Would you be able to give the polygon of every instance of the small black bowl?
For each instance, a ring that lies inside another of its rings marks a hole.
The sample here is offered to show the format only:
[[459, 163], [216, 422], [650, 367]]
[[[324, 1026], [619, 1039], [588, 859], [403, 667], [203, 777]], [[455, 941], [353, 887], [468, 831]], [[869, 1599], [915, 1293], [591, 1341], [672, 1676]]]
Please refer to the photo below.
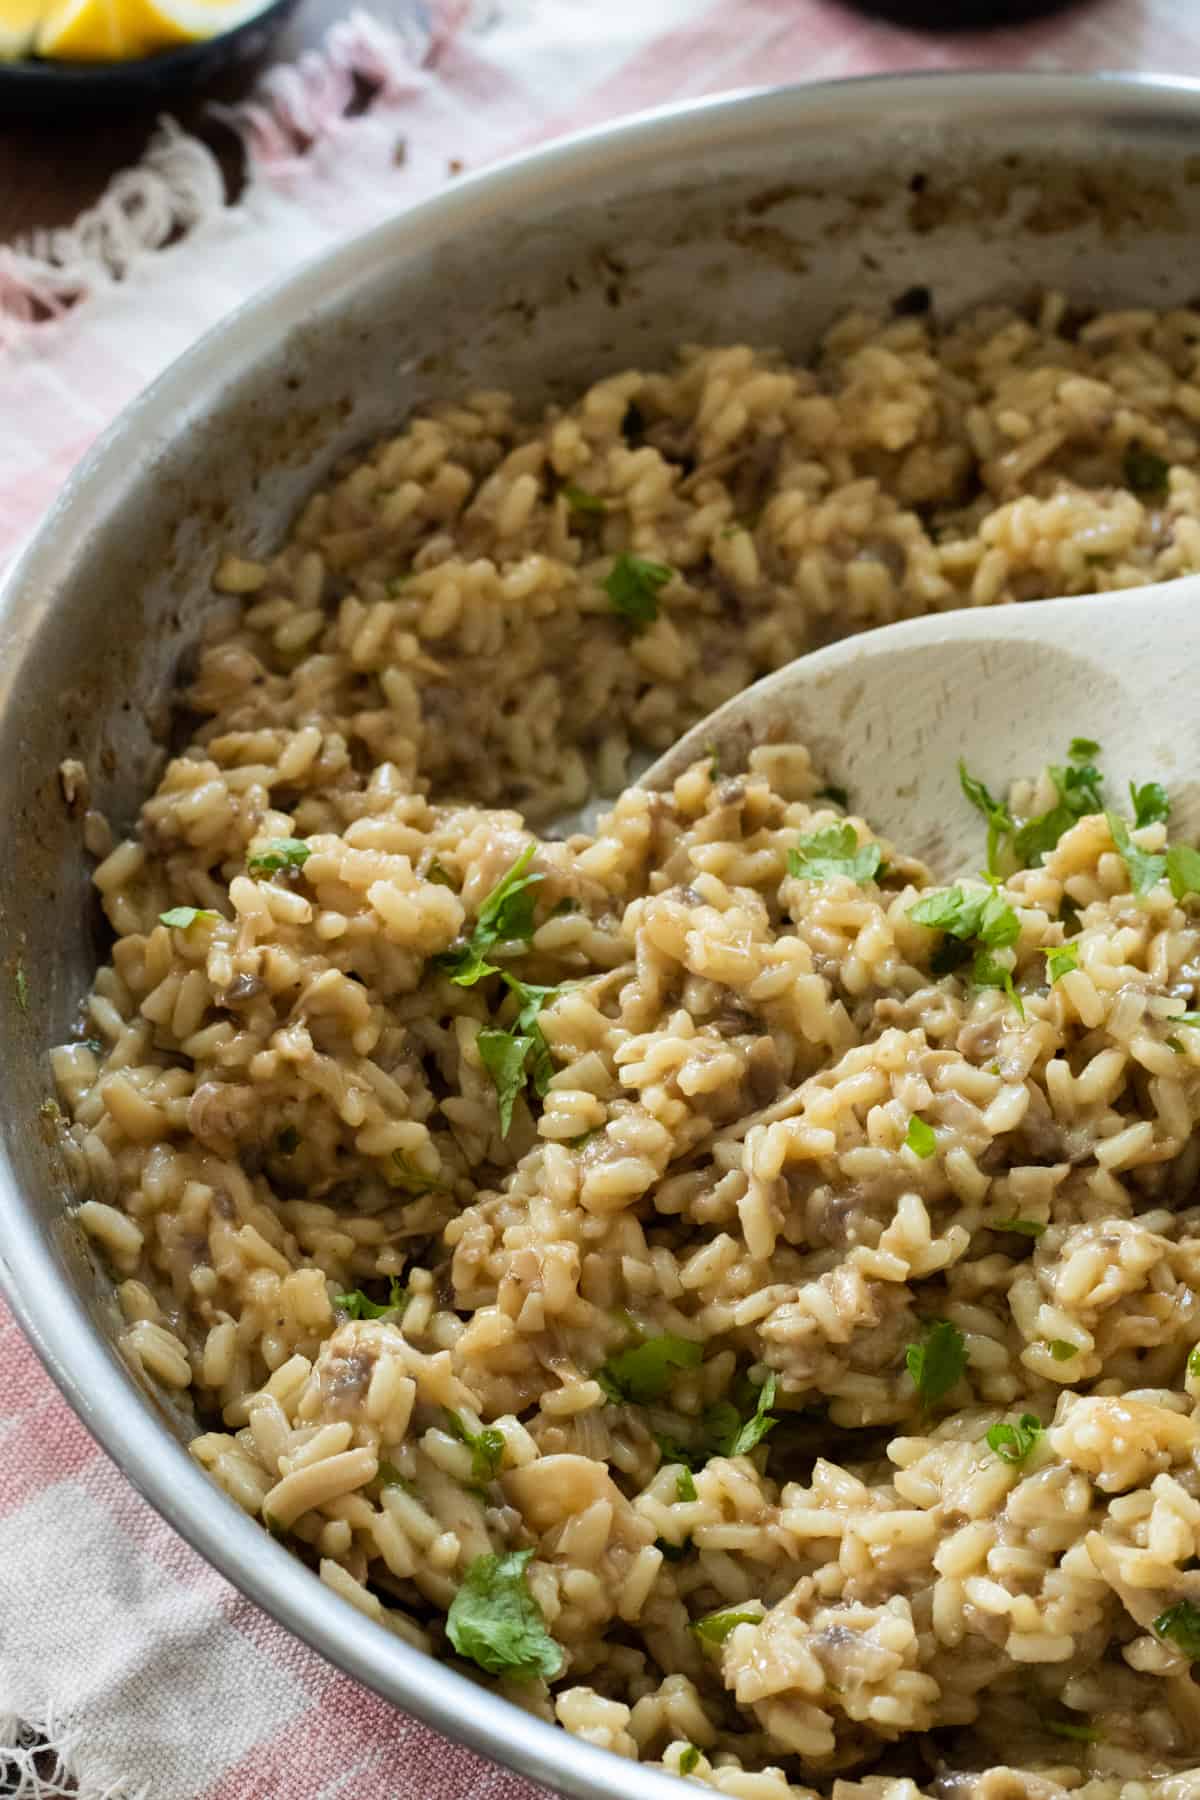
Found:
[[160, 100], [207, 84], [232, 71], [260, 60], [301, 0], [271, 0], [261, 12], [210, 39], [123, 62], [85, 63], [32, 58], [0, 64], [0, 117], [44, 117], [61, 120], [80, 114], [124, 106], [148, 108]]

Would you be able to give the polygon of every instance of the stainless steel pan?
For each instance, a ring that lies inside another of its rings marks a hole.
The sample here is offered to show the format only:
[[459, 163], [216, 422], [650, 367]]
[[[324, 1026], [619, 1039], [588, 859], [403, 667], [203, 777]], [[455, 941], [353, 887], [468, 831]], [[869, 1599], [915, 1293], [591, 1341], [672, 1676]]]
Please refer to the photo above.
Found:
[[[228, 1502], [187, 1457], [189, 1420], [135, 1384], [114, 1349], [110, 1294], [72, 1223], [67, 1178], [38, 1122], [47, 1047], [66, 1035], [99, 953], [85, 857], [58, 790], [56, 767], [69, 754], [88, 764], [99, 804], [119, 823], [130, 820], [157, 767], [166, 699], [181, 659], [198, 634], [219, 544], [273, 546], [296, 504], [333, 459], [429, 398], [477, 382], [516, 388], [533, 405], [620, 366], [656, 364], [682, 340], [749, 341], [803, 351], [842, 308], [932, 305], [939, 314], [1057, 284], [1083, 303], [1166, 306], [1190, 300], [1200, 288], [1200, 87], [1165, 80], [973, 75], [884, 79], [739, 96], [632, 120], [474, 178], [327, 257], [234, 315], [161, 378], [106, 436], [73, 479], [0, 595], [0, 779], [7, 853], [0, 861], [0, 1273], [7, 1295], [73, 1407], [148, 1499], [228, 1578], [342, 1668], [442, 1730], [570, 1795], [646, 1800], [679, 1794], [673, 1781], [557, 1732], [404, 1645], [346, 1605]], [[18, 968], [27, 982], [28, 1012], [13, 997]]]

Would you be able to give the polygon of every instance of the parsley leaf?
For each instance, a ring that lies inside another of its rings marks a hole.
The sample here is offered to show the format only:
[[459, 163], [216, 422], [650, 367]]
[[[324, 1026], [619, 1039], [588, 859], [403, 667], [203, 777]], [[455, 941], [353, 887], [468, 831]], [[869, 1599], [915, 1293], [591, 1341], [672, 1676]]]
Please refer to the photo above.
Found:
[[982, 989], [996, 988], [1003, 990], [1020, 1017], [1024, 1019], [1025, 1015], [1022, 1000], [1015, 987], [1011, 968], [985, 949], [980, 949], [976, 954], [972, 969], [972, 981], [975, 986]]
[[1144, 852], [1133, 844], [1125, 821], [1109, 810], [1105, 815], [1114, 845], [1125, 862], [1134, 896], [1143, 897], [1150, 892], [1162, 877], [1166, 868], [1166, 856]]
[[1186, 1599], [1170, 1606], [1153, 1621], [1152, 1628], [1157, 1636], [1169, 1639], [1190, 1660], [1200, 1660], [1200, 1608]]
[[490, 1027], [481, 1028], [476, 1041], [480, 1057], [492, 1078], [497, 1094], [502, 1135], [507, 1137], [517, 1096], [527, 1079], [538, 1097], [544, 1097], [555, 1070], [550, 1051], [537, 1020], [542, 1008], [573, 984], [547, 986], [525, 983], [507, 971], [492, 971], [502, 973], [505, 983], [521, 1002], [512, 1030]]
[[394, 1486], [400, 1488], [407, 1493], [412, 1494], [414, 1490], [411, 1483], [403, 1476], [395, 1464], [386, 1459], [381, 1459], [378, 1464], [377, 1479], [382, 1487]]
[[932, 1127], [917, 1114], [913, 1114], [910, 1118], [903, 1145], [924, 1161], [936, 1154], [937, 1140]]
[[534, 1037], [486, 1026], [480, 1030], [476, 1039], [476, 1048], [496, 1090], [501, 1134], [505, 1138], [510, 1130], [516, 1098], [525, 1084], [526, 1063], [534, 1046]]
[[1067, 753], [1069, 760], [1076, 762], [1086, 762], [1101, 752], [1101, 746], [1097, 741], [1087, 738], [1076, 736], [1070, 742]]
[[499, 972], [497, 966], [487, 961], [487, 955], [497, 943], [528, 942], [534, 934], [534, 896], [531, 890], [545, 878], [540, 872], [525, 874], [537, 848], [530, 843], [484, 900], [469, 938], [458, 948], [441, 953], [434, 958], [435, 965], [445, 971], [456, 985], [472, 986], [485, 976]]
[[247, 872], [257, 879], [287, 869], [301, 870], [312, 852], [306, 840], [295, 838], [282, 838], [268, 841], [247, 860]]
[[734, 1629], [742, 1623], [761, 1624], [763, 1613], [730, 1608], [711, 1613], [691, 1622], [689, 1629], [704, 1642], [714, 1645], [722, 1645]]
[[563, 1651], [547, 1630], [543, 1612], [528, 1587], [525, 1569], [534, 1552], [529, 1549], [482, 1555], [472, 1560], [446, 1617], [446, 1632], [454, 1648], [489, 1673], [520, 1680], [553, 1679], [563, 1669]]
[[905, 1354], [906, 1367], [924, 1407], [928, 1409], [952, 1390], [961, 1378], [966, 1367], [965, 1341], [962, 1332], [947, 1320], [937, 1320], [932, 1323], [923, 1342], [909, 1345]]
[[878, 878], [882, 863], [882, 853], [878, 843], [859, 844], [855, 829], [850, 823], [832, 825], [799, 839], [797, 845], [787, 853], [788, 874], [793, 877], [814, 880], [824, 880], [845, 874], [858, 883]]
[[957, 886], [929, 894], [908, 908], [909, 915], [918, 923], [940, 930], [959, 940], [978, 939], [982, 944], [994, 948], [1005, 948], [1014, 944], [1020, 936], [1020, 923], [1015, 911], [995, 888], [970, 889]]
[[1003, 842], [1014, 831], [1014, 821], [1006, 804], [995, 799], [982, 781], [968, 773], [964, 760], [960, 757], [958, 764], [960, 784], [965, 797], [986, 819], [988, 826], [987, 849], [987, 865], [989, 873], [998, 874], [998, 855]]
[[1042, 1236], [1048, 1228], [1047, 1223], [1018, 1217], [991, 1222], [990, 1228], [997, 1231], [1007, 1231], [1034, 1238]]
[[1053, 1359], [1060, 1362], [1072, 1359], [1079, 1354], [1078, 1347], [1061, 1338], [1049, 1341], [1049, 1346]]
[[178, 906], [159, 915], [159, 921], [171, 929], [186, 930], [196, 922], [209, 922], [217, 920], [221, 915], [213, 909], [200, 909], [193, 906]]
[[477, 1484], [485, 1486], [496, 1477], [500, 1469], [506, 1445], [504, 1435], [493, 1426], [483, 1426], [478, 1433], [471, 1432], [457, 1412], [447, 1408], [444, 1412], [449, 1431], [471, 1451], [473, 1478]]
[[1101, 1742], [1101, 1733], [1096, 1727], [1068, 1722], [1046, 1720], [1044, 1723], [1047, 1730], [1056, 1736], [1074, 1741], [1092, 1743]]
[[1045, 949], [1047, 971], [1051, 985], [1061, 979], [1064, 975], [1077, 969], [1079, 965], [1079, 946], [1077, 941], [1070, 941], [1061, 946]]
[[732, 1457], [748, 1454], [769, 1432], [779, 1421], [768, 1413], [774, 1401], [777, 1383], [776, 1375], [771, 1371], [760, 1389], [754, 1413], [738, 1430], [723, 1448], [723, 1454]]
[[571, 511], [582, 514], [604, 514], [607, 510], [607, 504], [605, 500], [587, 491], [573, 483], [565, 483], [560, 490]]
[[391, 1279], [389, 1297], [387, 1304], [374, 1303], [360, 1288], [336, 1295], [334, 1303], [353, 1319], [364, 1320], [379, 1319], [402, 1313], [408, 1302], [409, 1296], [396, 1277]]
[[1058, 792], [1058, 800], [1048, 811], [1025, 821], [1014, 834], [1014, 849], [1022, 866], [1036, 866], [1055, 848], [1062, 835], [1080, 818], [1103, 810], [1102, 779], [1097, 769], [1089, 763], [1067, 767], [1051, 765], [1048, 772]]
[[684, 1777], [690, 1775], [698, 1765], [701, 1755], [701, 1751], [696, 1745], [689, 1743], [680, 1754], [677, 1765], [679, 1774]]
[[18, 963], [14, 977], [14, 990], [17, 1003], [23, 1014], [28, 1014], [29, 1008], [29, 993], [27, 976], [23, 964]]
[[702, 1361], [703, 1349], [700, 1343], [669, 1333], [651, 1337], [607, 1359], [595, 1373], [595, 1378], [611, 1402], [643, 1405], [651, 1404], [660, 1399], [669, 1387], [673, 1371], [698, 1367]]
[[654, 622], [658, 616], [658, 592], [673, 579], [674, 571], [665, 565], [623, 552], [616, 559], [603, 587], [609, 598], [612, 611], [639, 627]]
[[456, 884], [449, 872], [439, 860], [433, 858], [424, 873], [424, 879], [432, 884], [445, 886], [452, 889], [456, 889]]
[[1168, 491], [1169, 462], [1135, 438], [1126, 448], [1122, 463], [1122, 472], [1126, 485], [1136, 494], [1163, 499]]
[[1000, 1459], [1013, 1466], [1025, 1462], [1044, 1430], [1041, 1421], [1032, 1413], [1023, 1413], [1015, 1424], [1010, 1421], [997, 1421], [986, 1434], [986, 1443]]
[[688, 1503], [697, 1500], [698, 1495], [692, 1471], [685, 1466], [679, 1472], [676, 1477], [676, 1501], [682, 1503]]
[[1200, 1345], [1196, 1345], [1190, 1352], [1187, 1361], [1187, 1373], [1194, 1378], [1200, 1378]]
[[407, 1160], [398, 1149], [392, 1151], [391, 1160], [394, 1172], [391, 1178], [391, 1185], [417, 1197], [428, 1192], [449, 1191], [450, 1184], [440, 1178], [430, 1175]]
[[1185, 845], [1176, 845], [1168, 848], [1165, 862], [1166, 872], [1173, 897], [1180, 902], [1191, 894], [1200, 894], [1200, 851]]
[[1166, 790], [1159, 782], [1147, 782], [1140, 786], [1130, 781], [1129, 788], [1134, 814], [1135, 829], [1154, 823], [1167, 821], [1170, 813], [1170, 800]]

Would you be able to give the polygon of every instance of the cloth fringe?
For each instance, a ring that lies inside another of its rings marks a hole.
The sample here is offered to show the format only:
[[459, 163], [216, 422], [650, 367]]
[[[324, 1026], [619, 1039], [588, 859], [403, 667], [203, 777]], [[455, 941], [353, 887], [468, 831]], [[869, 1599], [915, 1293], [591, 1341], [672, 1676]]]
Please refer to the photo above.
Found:
[[122, 1780], [101, 1787], [81, 1773], [75, 1761], [82, 1741], [82, 1732], [49, 1717], [43, 1722], [32, 1723], [0, 1709], [0, 1789], [6, 1800], [149, 1800], [149, 1790], [143, 1785], [133, 1786]]
[[[36, 231], [0, 250], [0, 351], [26, 341], [39, 325], [86, 301], [98, 288], [126, 279], [136, 266], [217, 217], [229, 203], [222, 172], [210, 148], [164, 116], [139, 165], [114, 177], [101, 199], [68, 228]], [[423, 78], [421, 72], [480, 10], [469, 0], [414, 0], [394, 27], [358, 9], [331, 27], [321, 47], [266, 72], [247, 101], [209, 110], [239, 134], [248, 158], [247, 182], [262, 176], [275, 181], [297, 172], [317, 146], [337, 137], [349, 124], [360, 81], [372, 90], [365, 109], [398, 101], [417, 90]]]

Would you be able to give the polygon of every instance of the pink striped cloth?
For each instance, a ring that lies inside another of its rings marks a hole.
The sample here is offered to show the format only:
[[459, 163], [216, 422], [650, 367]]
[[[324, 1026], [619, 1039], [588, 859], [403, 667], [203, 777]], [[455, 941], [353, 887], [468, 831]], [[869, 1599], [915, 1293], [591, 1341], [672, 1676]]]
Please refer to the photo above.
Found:
[[[218, 168], [204, 147], [165, 123], [143, 164], [122, 177], [80, 226], [0, 249], [0, 465], [0, 562], [21, 543], [77, 459], [117, 410], [197, 335], [257, 287], [334, 242], [501, 155], [629, 111], [747, 85], [832, 78], [885, 69], [999, 66], [1200, 70], [1200, 11], [1169, 0], [1096, 0], [1024, 29], [955, 37], [922, 36], [864, 18], [832, 0], [503, 0], [489, 7], [387, 0], [378, 15], [355, 14], [333, 30], [322, 52], [268, 76], [256, 98], [231, 117], [250, 151], [250, 182], [236, 207], [226, 207]], [[204, 1564], [143, 1504], [59, 1398], [15, 1324], [0, 1308], [0, 1794], [90, 1800], [319, 1800], [341, 1794], [361, 1800], [533, 1800], [529, 1785], [440, 1740], [304, 1650]], [[377, 86], [367, 112], [347, 117], [357, 75]], [[33, 1752], [29, 1726], [60, 1753]]]

